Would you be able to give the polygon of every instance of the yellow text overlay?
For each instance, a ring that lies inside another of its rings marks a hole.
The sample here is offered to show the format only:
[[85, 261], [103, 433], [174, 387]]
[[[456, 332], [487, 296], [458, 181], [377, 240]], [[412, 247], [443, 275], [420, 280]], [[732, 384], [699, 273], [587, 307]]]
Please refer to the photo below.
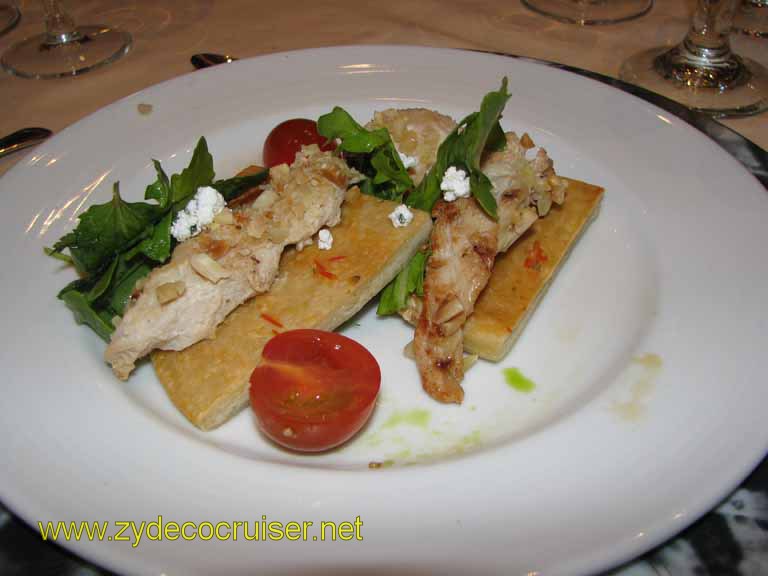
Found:
[[106, 541], [129, 542], [134, 549], [143, 541], [209, 540], [228, 541], [236, 541], [240, 540], [265, 542], [286, 540], [291, 541], [363, 541], [361, 530], [364, 523], [358, 515], [353, 521], [334, 522], [323, 521], [316, 524], [310, 521], [292, 521], [286, 522], [270, 521], [264, 516], [259, 520], [244, 521], [194, 522], [183, 522], [165, 521], [160, 514], [156, 520], [139, 522], [133, 521], [102, 521], [38, 522], [38, 527], [43, 540], [88, 541]]

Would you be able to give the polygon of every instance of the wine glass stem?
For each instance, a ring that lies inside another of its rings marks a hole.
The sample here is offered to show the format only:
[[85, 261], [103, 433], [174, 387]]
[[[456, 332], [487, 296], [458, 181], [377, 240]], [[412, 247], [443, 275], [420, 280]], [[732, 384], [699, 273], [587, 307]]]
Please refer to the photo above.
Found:
[[740, 58], [731, 52], [729, 38], [737, 0], [698, 0], [691, 27], [682, 43], [677, 46], [658, 55], [653, 62], [653, 67], [663, 78], [683, 84], [690, 88], [713, 89], [720, 91], [732, 89], [749, 81], [750, 75]]
[[77, 30], [74, 19], [65, 11], [61, 4], [60, 0], [41, 0], [45, 16], [46, 36], [45, 43], [50, 46], [55, 46], [70, 43], [80, 39], [80, 34]]
[[698, 0], [691, 27], [683, 43], [684, 50], [692, 64], [703, 66], [716, 66], [729, 60], [731, 56], [729, 38], [735, 7], [737, 0]]

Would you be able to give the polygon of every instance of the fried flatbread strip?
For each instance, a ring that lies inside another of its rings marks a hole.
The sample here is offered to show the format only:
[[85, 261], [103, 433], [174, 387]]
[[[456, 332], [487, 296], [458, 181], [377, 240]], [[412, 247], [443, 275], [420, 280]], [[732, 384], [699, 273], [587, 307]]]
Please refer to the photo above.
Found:
[[473, 313], [466, 323], [464, 339], [465, 350], [488, 360], [499, 361], [507, 354], [516, 341], [556, 273], [587, 226], [596, 216], [604, 192], [603, 188], [575, 180], [565, 179], [568, 183], [566, 202], [561, 206], [554, 206], [547, 216], [536, 221], [524, 236], [509, 248], [505, 254], [497, 257], [490, 280], [478, 299]]
[[314, 328], [332, 330], [351, 317], [395, 276], [428, 237], [431, 229], [431, 219], [426, 212], [415, 211], [412, 223], [406, 228], [394, 228], [388, 217], [397, 204], [361, 194], [354, 188], [348, 192], [342, 211], [342, 222], [331, 230], [334, 238], [332, 251], [320, 251], [315, 244], [300, 252], [290, 249], [283, 255], [279, 274], [270, 292], [256, 296], [230, 314], [217, 330], [215, 338], [200, 342], [180, 352], [154, 352], [152, 359], [157, 375], [175, 406], [197, 427], [206, 430], [220, 426], [248, 404], [248, 378], [260, 359], [263, 346], [276, 333], [295, 328]]

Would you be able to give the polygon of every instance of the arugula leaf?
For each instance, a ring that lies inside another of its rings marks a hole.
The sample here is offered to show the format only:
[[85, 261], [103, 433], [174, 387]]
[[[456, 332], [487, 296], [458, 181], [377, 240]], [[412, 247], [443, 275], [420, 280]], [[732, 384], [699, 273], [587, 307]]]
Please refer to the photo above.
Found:
[[58, 295], [73, 311], [77, 322], [86, 324], [107, 341], [114, 330], [112, 319], [116, 316], [122, 316], [125, 307], [133, 291], [136, 281], [150, 272], [153, 265], [143, 258], [136, 263], [127, 264], [125, 257], [121, 255], [113, 260], [109, 267], [99, 276], [93, 275], [75, 280], [63, 288]]
[[142, 237], [145, 231], [161, 213], [158, 206], [142, 202], [134, 203], [125, 202], [120, 196], [118, 183], [114, 183], [112, 201], [104, 204], [91, 206], [80, 218], [77, 228], [59, 240], [53, 247], [53, 252], [61, 252], [64, 248], [68, 248], [76, 268], [82, 275], [96, 273], [108, 265], [112, 258], [124, 248]]
[[76, 245], [77, 237], [74, 230], [73, 230], [63, 236], [55, 243], [53, 247], [44, 249], [47, 255], [54, 257], [62, 252], [66, 248], [72, 245]]
[[213, 159], [208, 150], [205, 138], [201, 137], [198, 142], [193, 153], [189, 166], [180, 173], [172, 175], [170, 181], [170, 191], [171, 203], [176, 204], [182, 203], [185, 205], [196, 192], [199, 187], [209, 186], [212, 182], [215, 175], [213, 167]]
[[355, 121], [346, 111], [339, 107], [335, 107], [331, 112], [320, 117], [317, 122], [319, 134], [328, 139], [341, 139], [339, 149], [354, 157], [353, 164], [370, 179], [359, 184], [362, 192], [379, 198], [401, 202], [405, 194], [415, 187], [387, 130], [383, 128], [367, 130]]
[[402, 162], [391, 140], [388, 145], [376, 151], [371, 158], [371, 164], [375, 171], [373, 182], [376, 197], [401, 202], [404, 195], [414, 187], [413, 183]]
[[478, 170], [470, 173], [470, 189], [476, 200], [488, 215], [494, 219], [498, 219], [497, 210], [497, 204], [492, 192], [493, 187], [491, 182], [484, 173]]
[[499, 122], [498, 121], [493, 124], [491, 131], [488, 136], [485, 146], [485, 150], [494, 152], [504, 150], [506, 147], [506, 136]]
[[140, 260], [139, 262], [128, 265], [121, 261], [121, 263], [116, 272], [114, 281], [110, 289], [109, 296], [107, 304], [110, 310], [115, 313], [112, 315], [122, 316], [125, 308], [134, 290], [137, 281], [150, 273], [154, 264], [145, 260]]
[[152, 228], [149, 235], [125, 253], [125, 260], [131, 260], [140, 252], [156, 262], [161, 263], [168, 259], [171, 253], [172, 242], [171, 231], [172, 224], [175, 213], [171, 210], [156, 224]]
[[71, 265], [75, 264], [70, 256], [57, 251], [52, 248], [44, 247], [44, 253], [49, 256]]
[[430, 211], [441, 195], [440, 184], [445, 171], [452, 165], [469, 173], [471, 193], [489, 216], [497, 219], [497, 208], [490, 180], [480, 171], [480, 160], [485, 149], [496, 150], [503, 149], [506, 141], [499, 120], [510, 95], [507, 90], [507, 78], [504, 77], [499, 90], [490, 92], [484, 97], [479, 111], [469, 115], [460, 122], [439, 147], [435, 163], [415, 191], [407, 197], [406, 202], [409, 206], [420, 209]]
[[340, 148], [347, 152], [368, 154], [391, 141], [388, 131], [384, 128], [371, 131], [367, 130], [359, 124], [341, 107], [336, 106], [330, 113], [320, 116], [317, 122], [318, 133], [329, 140], [338, 139], [342, 140]]
[[391, 315], [406, 307], [408, 296], [413, 293], [423, 297], [423, 283], [426, 266], [430, 251], [422, 251], [415, 254], [408, 263], [398, 274], [393, 281], [385, 287], [381, 294], [377, 310], [377, 315]]
[[442, 194], [440, 186], [444, 173], [451, 164], [455, 166], [461, 162], [461, 144], [457, 128], [450, 133], [439, 147], [436, 160], [419, 185], [406, 199], [406, 204], [411, 207], [430, 212]]
[[115, 259], [91, 288], [85, 295], [87, 301], [91, 303], [95, 301], [105, 293], [111, 284], [118, 264], [119, 259]]
[[374, 196], [376, 195], [373, 183], [370, 178], [367, 178], [358, 183], [358, 187], [363, 194]]
[[493, 131], [497, 140], [499, 139], [499, 131], [503, 135], [499, 122], [506, 103], [510, 97], [507, 88], [508, 80], [504, 77], [499, 91], [492, 91], [484, 96], [480, 109], [473, 122], [467, 124], [463, 134], [467, 149], [467, 167], [474, 171], [479, 171], [480, 159], [490, 135]]
[[146, 188], [145, 195], [145, 199], [148, 200], [153, 199], [157, 201], [160, 208], [164, 209], [167, 207], [171, 197], [170, 182], [159, 161], [153, 159], [153, 163], [158, 176], [157, 180]]
[[211, 185], [214, 188], [223, 196], [225, 201], [228, 202], [239, 196], [244, 192], [264, 182], [267, 178], [269, 174], [269, 169], [265, 169], [255, 174], [244, 176], [238, 176], [227, 179], [214, 181]]
[[91, 328], [105, 341], [109, 341], [111, 334], [115, 329], [110, 319], [106, 318], [104, 314], [100, 314], [91, 304], [87, 299], [83, 293], [76, 290], [72, 290], [63, 293], [59, 296], [73, 312], [77, 323], [87, 325]]

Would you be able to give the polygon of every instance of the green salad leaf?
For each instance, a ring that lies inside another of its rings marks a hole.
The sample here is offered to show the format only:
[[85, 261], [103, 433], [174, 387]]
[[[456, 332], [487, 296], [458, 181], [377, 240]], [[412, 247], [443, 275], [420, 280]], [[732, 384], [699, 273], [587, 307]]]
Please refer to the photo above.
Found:
[[391, 315], [406, 307], [408, 296], [413, 293], [423, 297], [423, 284], [426, 266], [429, 256], [429, 251], [420, 251], [415, 254], [398, 274], [393, 281], [388, 284], [381, 293], [377, 310], [377, 315]]
[[441, 144], [438, 150], [436, 161], [415, 191], [406, 198], [406, 204], [414, 208], [430, 211], [441, 195], [440, 183], [446, 170], [451, 166], [464, 170], [469, 174], [471, 193], [487, 214], [493, 218], [497, 219], [497, 208], [490, 181], [480, 169], [480, 161], [484, 150], [499, 150], [504, 148], [506, 141], [499, 120], [510, 95], [507, 90], [507, 80], [505, 76], [499, 90], [486, 94], [481, 104], [480, 110], [465, 117]]
[[114, 314], [112, 317], [117, 316], [122, 316], [135, 287], [137, 281], [150, 273], [154, 266], [153, 263], [141, 259], [138, 261], [133, 261], [129, 263], [121, 260], [120, 266], [110, 287], [109, 298], [106, 303]]
[[208, 150], [205, 138], [200, 138], [195, 148], [189, 164], [181, 173], [168, 177], [158, 161], [152, 160], [158, 178], [145, 188], [145, 199], [152, 202], [126, 202], [120, 195], [118, 182], [114, 184], [112, 198], [109, 202], [92, 206], [82, 214], [75, 229], [58, 240], [53, 247], [44, 249], [46, 254], [74, 265], [80, 277], [63, 288], [57, 296], [74, 312], [76, 321], [87, 325], [106, 341], [114, 330], [113, 319], [123, 314], [137, 281], [148, 274], [152, 269], [168, 260], [176, 243], [171, 234], [171, 227], [176, 214], [184, 208], [200, 187], [211, 186], [217, 189], [227, 201], [231, 201], [247, 190], [263, 182], [268, 174], [267, 169], [252, 175], [214, 181], [213, 159]]
[[161, 213], [158, 206], [142, 202], [132, 203], [125, 202], [120, 196], [118, 184], [114, 184], [111, 202], [92, 206], [80, 217], [77, 227], [54, 244], [53, 251], [60, 252], [67, 247], [76, 268], [82, 274], [93, 274], [107, 266], [115, 254], [128, 244], [132, 244], [143, 237]]
[[223, 196], [225, 201], [228, 202], [236, 198], [245, 191], [255, 187], [265, 182], [270, 172], [266, 169], [254, 174], [243, 176], [238, 176], [223, 180], [214, 181], [211, 185], [214, 188]]
[[111, 334], [114, 330], [114, 326], [111, 320], [104, 314], [96, 310], [82, 293], [76, 290], [72, 290], [64, 293], [59, 296], [74, 313], [75, 319], [78, 324], [85, 324], [95, 331], [104, 341], [109, 341]]
[[143, 254], [149, 258], [159, 263], [164, 262], [170, 256], [172, 243], [171, 228], [175, 211], [169, 210], [162, 219], [146, 231], [149, 235], [144, 238], [125, 253], [125, 257], [128, 261], [132, 259], [138, 254]]
[[413, 189], [414, 185], [387, 130], [383, 128], [368, 130], [356, 122], [349, 113], [339, 107], [334, 107], [331, 112], [320, 117], [317, 123], [319, 134], [329, 140], [337, 139], [341, 141], [339, 149], [346, 154], [346, 160], [369, 179], [359, 184], [362, 192], [384, 199], [401, 202], [405, 194]]
[[156, 200], [160, 209], [164, 209], [167, 207], [171, 197], [170, 182], [159, 161], [153, 159], [153, 164], [157, 174], [157, 180], [146, 188], [145, 193], [145, 200]]
[[[207, 143], [205, 139], [201, 137], [196, 146], [189, 164], [181, 173], [172, 175], [170, 179], [170, 189], [171, 203], [176, 204], [181, 203], [186, 204], [196, 192], [199, 187], [208, 186], [212, 183], [215, 175], [213, 167], [213, 159], [207, 148]], [[181, 210], [185, 206], [181, 206]]]
[[337, 138], [341, 140], [341, 149], [348, 152], [368, 154], [392, 141], [386, 129], [367, 130], [354, 120], [350, 114], [340, 107], [336, 106], [330, 113], [320, 116], [317, 122], [318, 133], [329, 140]]

